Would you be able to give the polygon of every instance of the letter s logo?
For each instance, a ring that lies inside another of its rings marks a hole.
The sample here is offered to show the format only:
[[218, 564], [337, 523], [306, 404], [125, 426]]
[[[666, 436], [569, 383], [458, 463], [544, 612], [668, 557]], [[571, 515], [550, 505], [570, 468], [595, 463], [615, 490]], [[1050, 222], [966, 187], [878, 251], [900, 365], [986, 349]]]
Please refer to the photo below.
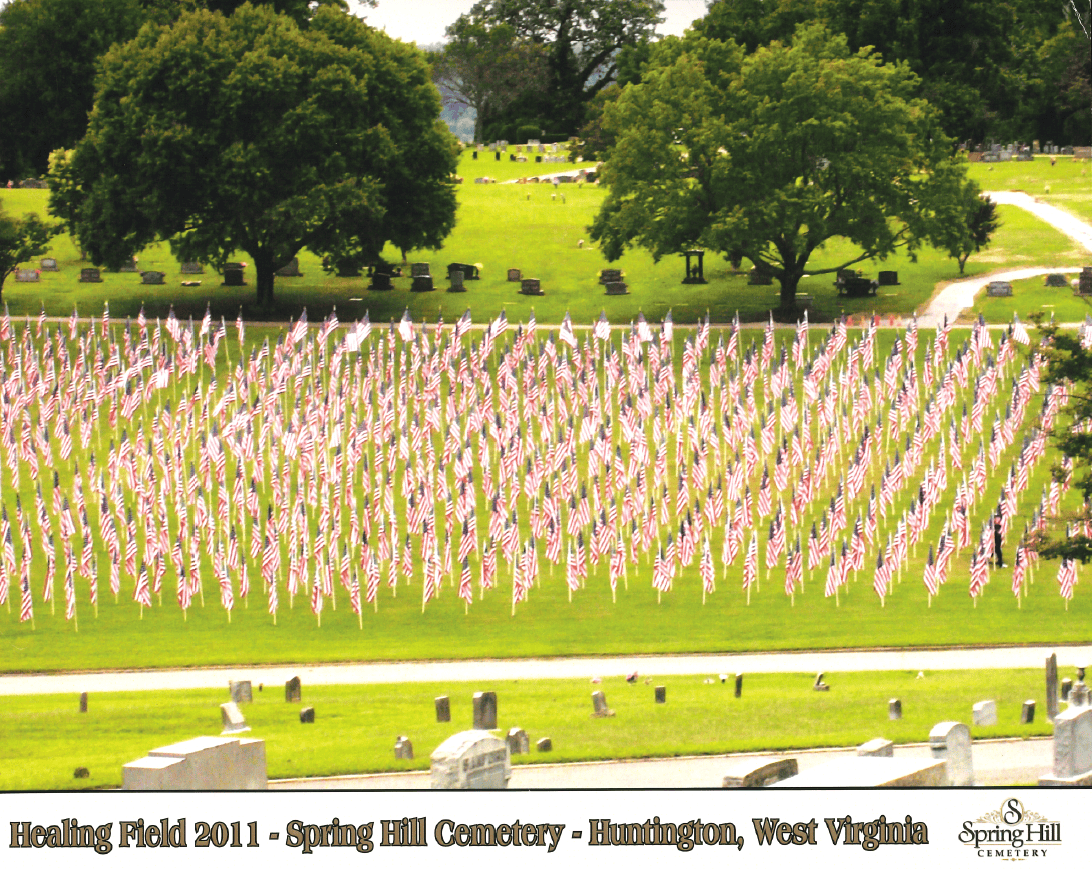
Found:
[[1003, 803], [1001, 807], [1001, 818], [1004, 823], [1008, 825], [1016, 825], [1020, 822], [1024, 814], [1022, 804], [1017, 798], [1011, 798]]

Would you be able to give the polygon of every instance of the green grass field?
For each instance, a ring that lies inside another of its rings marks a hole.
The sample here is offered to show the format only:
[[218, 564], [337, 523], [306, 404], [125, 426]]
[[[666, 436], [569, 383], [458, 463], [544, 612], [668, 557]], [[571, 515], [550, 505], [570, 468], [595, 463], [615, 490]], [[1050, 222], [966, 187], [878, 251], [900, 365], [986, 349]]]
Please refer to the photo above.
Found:
[[[765, 528], [760, 532], [760, 583], [749, 596], [741, 589], [741, 559], [722, 573], [719, 532], [713, 538], [717, 591], [703, 598], [696, 560], [662, 597], [651, 587], [652, 565], [644, 556], [611, 598], [605, 558], [569, 600], [563, 563], [552, 570], [542, 559], [539, 582], [512, 613], [510, 569], [501, 560], [499, 587], [479, 596], [468, 609], [456, 595], [458, 570], [422, 612], [420, 569], [393, 594], [384, 577], [375, 609], [366, 605], [358, 622], [343, 588], [326, 605], [319, 625], [304, 594], [290, 601], [283, 585], [276, 625], [269, 615], [255, 566], [250, 600], [237, 600], [230, 619], [220, 605], [209, 552], [202, 553], [206, 600], [196, 599], [185, 617], [174, 602], [174, 572], [167, 571], [162, 606], [136, 607], [128, 578], [116, 602], [107, 589], [104, 551], [98, 542], [99, 604], [90, 607], [86, 582], [78, 581], [77, 620], [65, 620], [60, 577], [51, 604], [41, 598], [41, 561], [33, 563], [34, 623], [19, 622], [19, 585], [13, 580], [6, 609], [0, 611], [0, 673], [252, 664], [862, 648], [1085, 643], [1092, 637], [1092, 598], [1081, 584], [1069, 605], [1058, 595], [1055, 564], [1039, 564], [1022, 599], [1012, 596], [1010, 569], [995, 570], [983, 595], [968, 596], [969, 551], [955, 557], [949, 582], [931, 602], [921, 581], [926, 555], [953, 500], [955, 473], [921, 544], [911, 553], [883, 606], [873, 590], [871, 563], [834, 598], [824, 596], [825, 565], [812, 572], [791, 600], [783, 591], [784, 566], [767, 572], [764, 561]], [[368, 312], [373, 324], [398, 319], [408, 305], [416, 321], [455, 320], [469, 306], [478, 325], [505, 310], [513, 327], [534, 313], [540, 323], [558, 323], [568, 311], [576, 324], [594, 322], [602, 309], [614, 324], [627, 324], [641, 312], [654, 324], [670, 310], [677, 324], [692, 323], [709, 311], [712, 321], [763, 320], [777, 303], [777, 287], [754, 287], [714, 256], [706, 261], [707, 286], [682, 286], [682, 258], [655, 263], [643, 252], [629, 252], [620, 262], [632, 294], [607, 299], [596, 277], [607, 264], [585, 234], [604, 193], [592, 185], [475, 185], [475, 174], [512, 178], [533, 170], [529, 164], [473, 160], [463, 155], [459, 225], [441, 252], [414, 252], [410, 259], [429, 261], [441, 291], [447, 261], [482, 263], [482, 278], [463, 295], [409, 293], [406, 278], [390, 293], [367, 292], [363, 280], [328, 277], [308, 251], [300, 255], [304, 277], [277, 279], [277, 307], [263, 312], [209, 271], [198, 288], [182, 289], [178, 265], [164, 244], [140, 253], [140, 267], [167, 271], [167, 287], [142, 287], [136, 274], [107, 274], [99, 285], [78, 284], [79, 252], [65, 235], [53, 247], [62, 270], [30, 285], [7, 280], [4, 296], [21, 335], [21, 319], [39, 314], [99, 316], [108, 301], [117, 337], [143, 304], [148, 318], [165, 317], [171, 304], [182, 319], [200, 319], [209, 303], [215, 317], [285, 321], [306, 306], [315, 324], [335, 305], [343, 324]], [[411, 734], [423, 769], [429, 752], [449, 733], [430, 721], [433, 695], [448, 692], [468, 718], [469, 690], [500, 689], [502, 726], [522, 725], [534, 738], [549, 734], [557, 747], [551, 761], [853, 744], [882, 734], [897, 741], [920, 741], [937, 720], [963, 718], [980, 691], [981, 676], [951, 674], [914, 682], [910, 674], [844, 675], [829, 696], [811, 693], [809, 677], [749, 677], [744, 701], [733, 706], [721, 687], [689, 678], [667, 678], [669, 704], [655, 708], [649, 686], [606, 686], [617, 719], [590, 720], [587, 684], [305, 688], [304, 700], [319, 710], [315, 728], [302, 728], [275, 686], [246, 711], [257, 736], [267, 739], [271, 777], [407, 768], [394, 763], [391, 748], [398, 733]], [[10, 698], [6, 704], [0, 789], [69, 788], [74, 766], [89, 766], [91, 788], [118, 785], [121, 765], [155, 747], [217, 728], [218, 692], [139, 695], [140, 714], [133, 716], [134, 694], [94, 697], [90, 714], [78, 717], [73, 698]], [[940, 284], [960, 278], [955, 261], [925, 249], [914, 264], [901, 256], [865, 269], [897, 269], [901, 285], [866, 301], [839, 300], [829, 275], [805, 280], [800, 289], [814, 298], [813, 320], [873, 312], [904, 315], [923, 308]], [[968, 261], [967, 276], [1027, 265], [1085, 265], [1087, 254], [1019, 209], [1002, 207], [1002, 227], [990, 249]], [[1021, 673], [996, 678], [1003, 723], [975, 736], [1048, 734], [1050, 725], [1017, 726], [1019, 703], [1039, 693], [1041, 675]], [[975, 509], [972, 538], [992, 508], [1040, 404], [1035, 399], [1024, 426], [991, 475]], [[1062, 179], [1059, 195], [1080, 194], [1082, 166], [1039, 162], [998, 166]], [[0, 499], [9, 513], [33, 503], [35, 479], [24, 465], [17, 488], [3, 467]], [[1053, 456], [1048, 452], [1020, 501], [1013, 538], [1038, 505]], [[1031, 281], [1017, 286], [1018, 314], [1048, 308], [1050, 297]], [[864, 498], [848, 508], [850, 527], [896, 446], [885, 443], [869, 470]], [[546, 297], [524, 298], [504, 277], [509, 267], [541, 280]], [[43, 191], [2, 191], [5, 208], [44, 210]], [[115, 430], [105, 425], [75, 453], [85, 468], [89, 450], [98, 450], [100, 470]], [[837, 474], [824, 482], [801, 526], [805, 534], [837, 486]], [[1008, 372], [985, 417], [986, 438], [1022, 360]], [[839, 263], [853, 251], [834, 240], [813, 260], [816, 268]], [[980, 308], [990, 322], [1008, 322], [1014, 300], [991, 300]], [[908, 717], [888, 724], [885, 701], [902, 695]], [[279, 330], [247, 327], [248, 353]], [[883, 331], [875, 356], [881, 372], [895, 333]], [[1067, 290], [1066, 297], [1058, 319], [1081, 319]], [[687, 332], [680, 330], [673, 349], [677, 375]], [[923, 332], [916, 360], [920, 374], [931, 335]], [[1022, 181], [975, 168], [1006, 188]], [[964, 444], [964, 469], [968, 468], [981, 439]], [[948, 461], [932, 444], [916, 477], [933, 460]], [[741, 346], [762, 342], [761, 330], [746, 330]], [[344, 761], [347, 733], [353, 733], [354, 762]], [[68, 492], [74, 472], [64, 465], [59, 481]], [[973, 378], [956, 403], [972, 400]], [[227, 341], [233, 360], [239, 359], [233, 331]], [[952, 333], [953, 350], [968, 336], [959, 330]], [[800, 725], [785, 729], [786, 708]], [[52, 480], [40, 471], [48, 501]], [[219, 382], [230, 379], [221, 356]], [[796, 395], [802, 396], [800, 372], [794, 372]], [[785, 689], [800, 679], [800, 697]], [[271, 495], [262, 479], [263, 510]], [[676, 470], [672, 439], [670, 481]], [[400, 491], [401, 467], [391, 482]]]
[[[1092, 300], [1075, 295], [1070, 287], [1046, 287], [1044, 277], [1037, 277], [1012, 282], [1014, 295], [1010, 298], [991, 298], [983, 294], [976, 298], [976, 304], [968, 316], [977, 316], [980, 312], [989, 323], [1003, 323], [1011, 321], [1014, 313], [1026, 323], [1030, 323], [1032, 315], [1041, 314], [1045, 322], [1049, 322], [1052, 316], [1059, 323], [1082, 322], [1088, 314], [1092, 314]], [[1065, 274], [1067, 283], [1077, 277], [1074, 272]]]
[[[79, 284], [80, 253], [68, 235], [55, 239], [53, 252], [62, 271], [44, 274], [36, 285], [6, 281], [4, 297], [13, 316], [36, 316], [44, 304], [47, 314], [67, 317], [75, 306], [83, 316], [100, 314], [106, 300], [114, 317], [135, 317], [142, 304], [148, 317], [165, 317], [172, 303], [179, 317], [200, 319], [209, 303], [214, 316], [233, 320], [241, 307], [245, 318], [286, 322], [307, 305], [313, 319], [323, 317], [335, 304], [343, 322], [368, 314], [374, 323], [398, 319], [408, 305], [416, 319], [452, 321], [469, 306], [479, 323], [505, 310], [512, 321], [526, 321], [532, 309], [540, 323], [559, 323], [568, 310], [575, 323], [592, 323], [603, 310], [612, 322], [629, 323], [642, 311], [649, 320], [660, 320], [670, 309], [677, 323], [694, 323], [709, 311], [714, 322], [729, 322], [737, 311], [744, 321], [762, 321], [778, 303], [778, 286], [749, 286], [745, 270], [737, 273], [717, 255], [705, 260], [706, 286], [683, 285], [684, 267], [682, 256], [654, 262], [644, 251], [633, 250], [611, 265], [591, 243], [586, 232], [606, 193], [594, 185], [560, 184], [474, 184], [474, 177], [489, 175], [503, 182], [532, 173], [589, 167], [593, 164], [522, 164], [471, 159], [469, 150], [461, 157], [458, 224], [441, 251], [413, 251], [409, 260], [430, 262], [438, 292], [410, 295], [408, 278], [397, 279], [393, 293], [367, 292], [367, 279], [338, 278], [323, 272], [318, 258], [304, 250], [300, 256], [301, 278], [277, 278], [275, 307], [260, 310], [253, 304], [253, 290], [222, 288], [220, 276], [208, 270], [196, 288], [182, 288], [178, 264], [164, 243], [141, 252], [138, 267], [167, 272], [165, 287], [142, 286], [136, 274], [103, 274], [103, 284]], [[803, 279], [799, 291], [813, 297], [812, 321], [828, 321], [843, 314], [904, 314], [923, 309], [939, 284], [964, 277], [1034, 264], [1047, 267], [1085, 265], [1089, 257], [1066, 237], [1016, 208], [1001, 207], [1002, 225], [989, 249], [970, 258], [961, 277], [955, 261], [928, 247], [919, 252], [916, 263], [899, 253], [885, 261], [860, 265], [866, 276], [885, 268], [899, 272], [900, 285], [867, 299], [851, 300], [838, 297], [831, 274]], [[1087, 182], [1082, 165], [1063, 160], [1053, 169], [1042, 159], [1031, 164], [996, 164], [992, 175], [982, 163], [971, 167], [972, 178], [1005, 187], [1026, 182], [1015, 170], [1049, 181], [1056, 170], [1075, 195]], [[3, 190], [0, 199], [11, 213], [45, 212], [48, 191]], [[467, 294], [447, 294], [446, 265], [450, 262], [481, 263], [482, 280], [468, 283]], [[813, 269], [834, 267], [855, 254], [853, 247], [834, 239], [812, 257]], [[611, 266], [622, 268], [631, 294], [607, 298], [597, 280], [599, 270]], [[544, 297], [525, 297], [506, 278], [509, 267], [542, 281]], [[394, 262], [399, 255], [391, 249], [386, 256]]]
[[1065, 156], [1059, 156], [1055, 165], [1051, 167], [1049, 156], [1039, 155], [1031, 162], [979, 163], [970, 165], [970, 177], [976, 181], [983, 190], [1019, 190], [1069, 212], [1087, 222], [1092, 222], [1092, 163]]
[[[873, 560], [836, 600], [824, 596], [825, 565], [806, 576], [803, 592], [791, 599], [783, 593], [784, 563], [770, 574], [762, 563], [759, 587], [748, 597], [741, 589], [742, 557], [724, 575], [720, 569], [721, 533], [714, 529], [713, 550], [718, 589], [703, 601], [696, 563], [684, 570], [671, 591], [661, 597], [651, 588], [651, 564], [644, 556], [612, 599], [605, 558], [569, 600], [563, 562], [552, 570], [542, 558], [539, 582], [512, 614], [510, 569], [501, 561], [499, 587], [475, 599], [468, 611], [456, 594], [458, 569], [422, 613], [421, 570], [394, 591], [386, 587], [386, 570], [375, 608], [366, 607], [358, 623], [343, 588], [326, 604], [320, 626], [303, 594], [290, 601], [282, 583], [277, 624], [268, 615], [256, 564], [251, 564], [252, 599], [237, 601], [230, 620], [221, 608], [208, 554], [203, 560], [207, 601], [195, 600], [185, 617], [174, 602], [174, 573], [168, 569], [162, 604], [144, 610], [133, 604], [131, 580], [125, 579], [118, 603], [108, 593], [106, 557], [99, 542], [99, 605], [92, 610], [85, 581], [78, 581], [77, 619], [66, 621], [60, 579], [55, 581], [53, 605], [41, 600], [41, 561], [34, 566], [35, 622], [20, 623], [18, 587], [13, 583], [7, 614], [0, 613], [0, 672], [196, 666], [210, 664], [530, 657], [558, 655], [748, 651], [757, 650], [1085, 642], [1092, 636], [1092, 600], [1081, 587], [1068, 607], [1057, 592], [1056, 565], [1041, 564], [1024, 598], [1017, 602], [1008, 587], [1012, 572], [1002, 569], [977, 602], [967, 595], [969, 551], [954, 559], [950, 582], [931, 603], [920, 579], [929, 543], [935, 542], [958, 481], [953, 477], [934, 514], [933, 525], [910, 559], [883, 607], [872, 589]], [[1014, 537], [1030, 518], [1049, 475], [1049, 458], [1036, 469], [1013, 524]], [[801, 528], [803, 538], [838, 485], [836, 474], [820, 489]], [[975, 511], [979, 523], [995, 504], [1004, 479], [1000, 472], [991, 477]], [[32, 504], [34, 480], [25, 471], [21, 476], [23, 504]], [[884, 458], [890, 460], [893, 444], [869, 470], [869, 480], [877, 486]], [[867, 507], [868, 483], [862, 499], [849, 505], [849, 523]], [[1018, 437], [997, 468], [1007, 471], [1022, 442]], [[877, 359], [885, 359], [894, 333], [881, 332]], [[979, 444], [977, 437], [964, 447], [964, 466], [967, 470]], [[985, 418], [991, 420], [1007, 395], [1004, 386]], [[486, 505], [479, 501], [479, 532], [484, 542]], [[5, 508], [14, 515], [14, 494], [6, 483]], [[880, 527], [880, 540], [894, 529], [893, 519]], [[100, 468], [107, 441], [97, 440]], [[955, 331], [952, 346], [957, 346], [968, 333]], [[676, 361], [686, 333], [676, 335]], [[929, 339], [924, 336], [918, 350], [920, 363]], [[521, 506], [521, 529], [527, 535], [527, 518]], [[765, 528], [760, 528], [760, 550], [765, 546]], [[748, 334], [761, 343], [761, 331]], [[476, 586], [478, 560], [472, 560]], [[399, 470], [392, 481], [399, 491]]]
[[[942, 720], [969, 720], [972, 702], [988, 697], [997, 701], [999, 724], [972, 728], [972, 738], [1049, 736], [1052, 724], [1041, 714], [1032, 725], [1019, 725], [1021, 703], [1042, 693], [1041, 670], [992, 671], [985, 686], [981, 673], [931, 672], [920, 680], [915, 672], [826, 673], [829, 692], [812, 691], [814, 674], [746, 674], [741, 699], [733, 698], [733, 679], [705, 685], [705, 676], [667, 676], [629, 686], [620, 677], [597, 684], [576, 680], [504, 681], [485, 684], [419, 683], [385, 686], [303, 686], [302, 704], [316, 709], [314, 725], [299, 724], [300, 705], [285, 703], [282, 685], [253, 686], [254, 703], [241, 706], [253, 737], [265, 740], [270, 779], [429, 769], [429, 754], [448, 736], [472, 725], [472, 692], [490, 689], [498, 694], [498, 730], [522, 727], [533, 742], [548, 735], [554, 752], [513, 757], [513, 764], [700, 755], [860, 744], [879, 735], [900, 744], [927, 741], [930, 728]], [[159, 747], [220, 729], [219, 704], [229, 699], [227, 690], [90, 694], [87, 714], [79, 714], [76, 696], [6, 697], [0, 719], [6, 737], [0, 744], [0, 791], [120, 787], [123, 765]], [[601, 689], [616, 717], [592, 719], [590, 693]], [[414, 745], [415, 761], [395, 760], [392, 748], [398, 735], [408, 735]], [[433, 698], [450, 696], [452, 722], [436, 724]], [[903, 719], [888, 721], [888, 699], [902, 699]], [[655, 704], [653, 687], [665, 686], [667, 703]], [[89, 769], [88, 779], [73, 779], [76, 766]]]

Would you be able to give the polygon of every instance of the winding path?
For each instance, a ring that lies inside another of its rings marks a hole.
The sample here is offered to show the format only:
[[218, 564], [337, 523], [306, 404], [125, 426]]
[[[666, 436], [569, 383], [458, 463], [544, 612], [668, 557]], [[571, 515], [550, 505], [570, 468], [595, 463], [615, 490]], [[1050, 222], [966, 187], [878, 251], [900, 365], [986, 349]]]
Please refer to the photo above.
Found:
[[[1054, 273], [1080, 273], [1080, 267], [1054, 268], [1049, 269], [1033, 267], [979, 276], [950, 284], [931, 299], [923, 315], [917, 319], [921, 328], [934, 328], [942, 324], [945, 317], [951, 322], [955, 321], [965, 309], [973, 306], [975, 296], [991, 281], [1014, 281]], [[1037, 200], [1025, 193], [1017, 191], [989, 191], [988, 195], [995, 203], [1020, 207], [1062, 232], [1088, 251], [1092, 253], [1092, 227], [1065, 211]]]

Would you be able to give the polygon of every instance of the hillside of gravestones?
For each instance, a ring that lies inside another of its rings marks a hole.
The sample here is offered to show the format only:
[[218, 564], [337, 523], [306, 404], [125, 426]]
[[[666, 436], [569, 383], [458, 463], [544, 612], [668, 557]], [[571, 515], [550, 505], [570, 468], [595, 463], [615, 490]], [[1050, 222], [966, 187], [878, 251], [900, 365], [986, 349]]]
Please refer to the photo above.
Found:
[[[881, 734], [857, 747], [854, 757], [844, 757], [800, 771], [799, 760], [790, 754], [773, 760], [760, 756], [727, 760], [720, 786], [728, 788], [777, 786], [806, 787], [923, 787], [976, 785], [972, 730], [997, 726], [1000, 714], [996, 700], [987, 698], [968, 703], [966, 721], [942, 721], [922, 736], [929, 750], [898, 745]], [[219, 737], [202, 736], [150, 751], [146, 757], [123, 766], [123, 788], [133, 790], [184, 789], [263, 789], [268, 786], [264, 740], [241, 735], [251, 732], [243, 710], [255, 701], [252, 681], [232, 680], [227, 687], [230, 700], [220, 705], [222, 731]], [[451, 724], [454, 730], [430, 755], [430, 787], [448, 789], [507, 788], [514, 756], [531, 754], [532, 737], [520, 725], [499, 729], [499, 698], [496, 691], [475, 691], [463, 712], [453, 717], [450, 695], [434, 697], [432, 712], [438, 724]], [[1052, 766], [1037, 777], [1039, 786], [1092, 786], [1092, 691], [1085, 682], [1086, 667], [1077, 667], [1076, 680], [1059, 677], [1056, 654], [1045, 660], [1045, 715], [1053, 723]], [[636, 673], [626, 677], [624, 691], [640, 691], [643, 703], [670, 707], [667, 688], [647, 678], [642, 687]], [[604, 720], [617, 717], [601, 687], [591, 692], [589, 706], [570, 713]], [[860, 717], [893, 722], [904, 718], [903, 699], [889, 698], [885, 708], [859, 711]], [[723, 695], [726, 704], [743, 698], [744, 673], [703, 679], [706, 685], [733, 685], [731, 693]], [[414, 761], [412, 730], [391, 735], [395, 760]], [[302, 685], [298, 675], [284, 683], [284, 703], [295, 709], [302, 703]], [[1034, 724], [1037, 700], [1027, 699], [1019, 709], [1019, 725]], [[811, 683], [812, 692], [837, 693], [836, 675], [829, 684], [821, 671]], [[541, 734], [535, 741], [537, 754], [553, 751], [553, 737]], [[299, 708], [299, 723], [316, 724], [314, 706]], [[79, 695], [80, 713], [88, 711], [88, 694]], [[75, 776], [87, 776], [87, 768], [79, 767]]]

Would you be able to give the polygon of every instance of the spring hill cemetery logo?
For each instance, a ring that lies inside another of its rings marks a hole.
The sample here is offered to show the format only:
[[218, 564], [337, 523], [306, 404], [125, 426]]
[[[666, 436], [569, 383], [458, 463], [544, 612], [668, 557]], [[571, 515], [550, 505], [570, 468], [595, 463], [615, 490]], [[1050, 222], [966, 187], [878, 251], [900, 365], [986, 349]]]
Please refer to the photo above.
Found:
[[1031, 858], [1046, 857], [1049, 846], [1061, 845], [1061, 824], [1025, 808], [1020, 799], [1010, 798], [1004, 801], [998, 810], [989, 812], [973, 821], [965, 821], [958, 836], [959, 842], [974, 848], [978, 857], [1020, 861]]

